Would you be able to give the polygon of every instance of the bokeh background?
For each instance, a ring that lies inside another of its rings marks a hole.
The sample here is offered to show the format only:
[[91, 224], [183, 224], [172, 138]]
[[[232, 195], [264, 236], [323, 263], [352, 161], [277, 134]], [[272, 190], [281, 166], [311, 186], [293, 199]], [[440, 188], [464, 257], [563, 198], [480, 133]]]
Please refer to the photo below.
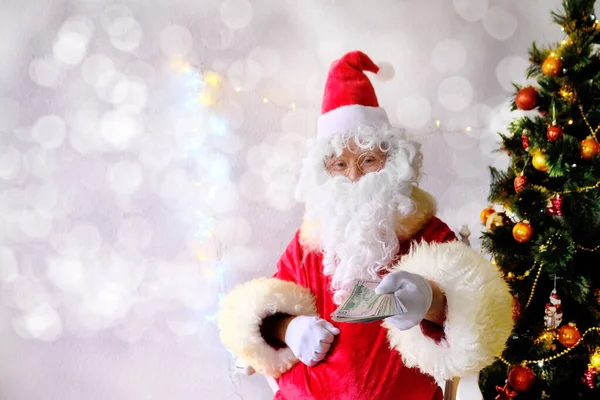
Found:
[[237, 283], [273, 272], [275, 262], [300, 224], [302, 210], [292, 197], [306, 141], [313, 138], [328, 64], [349, 50], [362, 49], [377, 62], [387, 61], [396, 68], [392, 81], [375, 83], [380, 100], [394, 123], [405, 128], [408, 136], [422, 143], [424, 153], [423, 186], [438, 198], [441, 217], [456, 231], [467, 224], [475, 248], [482, 228], [477, 221], [488, 191], [488, 165], [506, 166], [507, 156], [493, 151], [498, 147], [497, 135], [517, 113], [510, 113], [511, 82], [523, 83], [529, 43], [562, 40], [562, 31], [550, 22], [549, 11], [559, 5], [559, 0], [126, 0], [1, 0], [0, 5], [0, 361], [0, 398], [8, 400], [268, 399], [272, 396], [264, 378], [233, 376], [233, 357], [220, 345], [214, 320], [221, 297]]

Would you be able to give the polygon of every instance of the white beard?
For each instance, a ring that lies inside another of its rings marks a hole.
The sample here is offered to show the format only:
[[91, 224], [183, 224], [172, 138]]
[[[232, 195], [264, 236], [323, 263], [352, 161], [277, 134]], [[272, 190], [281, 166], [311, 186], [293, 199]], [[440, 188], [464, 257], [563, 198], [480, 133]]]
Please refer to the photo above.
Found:
[[318, 231], [321, 247], [324, 254], [323, 263], [325, 275], [331, 276], [331, 288], [334, 292], [333, 301], [339, 305], [346, 297], [354, 279], [379, 279], [381, 272], [389, 268], [395, 259], [399, 246], [399, 242], [395, 229], [395, 218], [399, 215], [406, 215], [414, 212], [414, 204], [410, 198], [412, 189], [413, 171], [410, 160], [414, 154], [408, 154], [401, 149], [394, 157], [389, 156], [384, 169], [378, 172], [368, 173], [355, 182], [341, 176], [322, 178], [320, 184], [308, 183], [310, 174], [303, 175], [299, 189], [299, 197], [306, 202], [306, 216], [309, 220], [318, 221]]

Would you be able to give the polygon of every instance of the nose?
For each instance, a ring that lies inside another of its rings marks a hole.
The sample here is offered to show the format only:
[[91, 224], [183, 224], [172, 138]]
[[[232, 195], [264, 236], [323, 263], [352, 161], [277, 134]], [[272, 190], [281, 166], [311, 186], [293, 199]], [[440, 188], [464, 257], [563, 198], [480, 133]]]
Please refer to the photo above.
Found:
[[350, 166], [347, 176], [351, 181], [356, 182], [363, 176], [363, 172], [360, 170], [356, 164], [354, 164]]

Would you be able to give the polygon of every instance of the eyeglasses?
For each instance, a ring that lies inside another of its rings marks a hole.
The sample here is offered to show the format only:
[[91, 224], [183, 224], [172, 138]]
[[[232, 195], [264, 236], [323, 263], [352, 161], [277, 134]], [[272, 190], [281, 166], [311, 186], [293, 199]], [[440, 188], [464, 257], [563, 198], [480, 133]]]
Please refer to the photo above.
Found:
[[353, 164], [356, 164], [359, 171], [363, 174], [380, 171], [385, 163], [385, 157], [373, 152], [365, 152], [360, 154], [360, 155], [356, 161], [348, 160], [343, 157], [330, 158], [325, 161], [325, 167], [328, 173], [332, 176], [342, 175], [347, 176]]

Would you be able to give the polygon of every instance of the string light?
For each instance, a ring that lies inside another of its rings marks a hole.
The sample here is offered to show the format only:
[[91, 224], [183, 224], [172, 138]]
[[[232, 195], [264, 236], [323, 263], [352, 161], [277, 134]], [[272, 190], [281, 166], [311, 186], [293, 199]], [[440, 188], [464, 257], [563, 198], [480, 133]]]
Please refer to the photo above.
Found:
[[598, 245], [593, 248], [587, 248], [578, 244], [577, 243], [577, 247], [582, 250], [590, 252], [594, 252], [600, 250], [600, 245]]
[[210, 85], [214, 87], [216, 87], [220, 84], [221, 80], [221, 79], [220, 75], [214, 72], [206, 72], [203, 77], [205, 82]]
[[200, 93], [198, 100], [201, 105], [208, 106], [214, 105], [214, 100], [210, 94], [210, 93], [204, 91]]
[[242, 91], [241, 90], [241, 88], [239, 87], [235, 87], [235, 91], [238, 92]]
[[467, 132], [471, 132], [472, 129], [469, 125], [466, 129]]
[[436, 127], [438, 127], [439, 128], [441, 124], [441, 123], [438, 119], [436, 122]]
[[569, 125], [572, 125], [573, 124], [573, 120], [571, 118], [568, 122]]
[[296, 107], [295, 103], [291, 103], [293, 104], [290, 104], [290, 109], [295, 110], [296, 108]]
[[265, 103], [269, 103], [269, 99], [268, 98], [264, 98], [263, 101]]

